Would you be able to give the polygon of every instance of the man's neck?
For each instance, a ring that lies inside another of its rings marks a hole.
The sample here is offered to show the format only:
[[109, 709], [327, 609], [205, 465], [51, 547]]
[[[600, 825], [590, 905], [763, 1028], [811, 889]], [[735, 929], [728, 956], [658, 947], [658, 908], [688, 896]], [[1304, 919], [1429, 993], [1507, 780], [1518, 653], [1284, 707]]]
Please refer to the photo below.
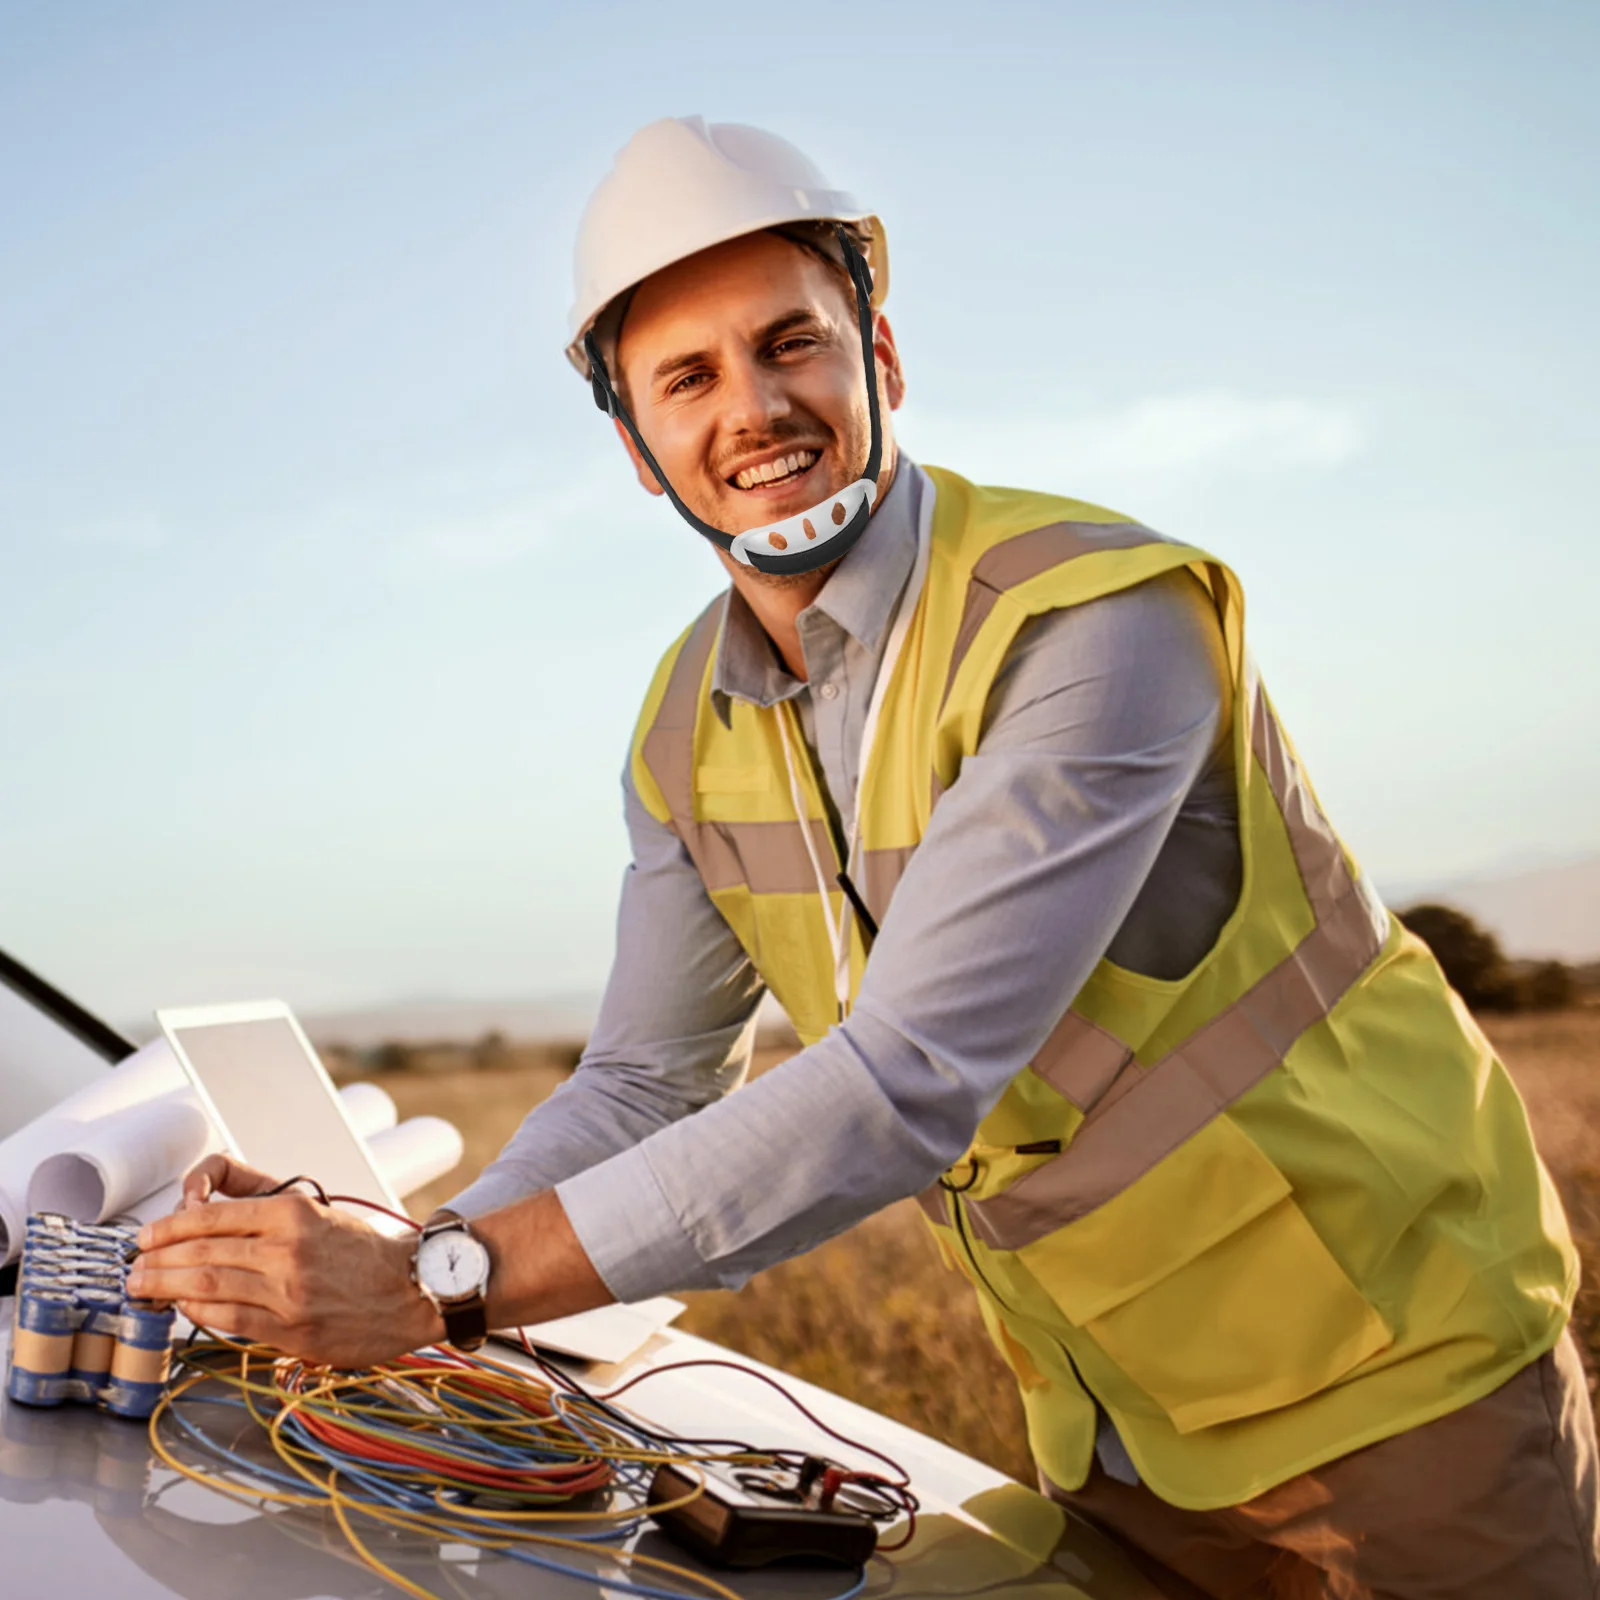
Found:
[[[731, 581], [773, 643], [790, 674], [804, 682], [807, 672], [797, 624], [798, 616], [817, 599], [836, 564], [778, 581], [724, 555], [720, 556], [729, 572]], [[898, 451], [886, 440], [886, 465], [879, 475], [873, 515], [881, 508], [894, 480], [898, 464]]]

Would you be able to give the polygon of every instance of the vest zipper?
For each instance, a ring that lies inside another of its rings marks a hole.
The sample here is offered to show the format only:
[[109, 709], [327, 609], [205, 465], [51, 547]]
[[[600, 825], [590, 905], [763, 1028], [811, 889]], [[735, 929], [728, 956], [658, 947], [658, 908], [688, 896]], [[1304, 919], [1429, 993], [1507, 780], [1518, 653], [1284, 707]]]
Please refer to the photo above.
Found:
[[1097, 1410], [1097, 1437], [1092, 1446], [1093, 1456], [1098, 1459], [1098, 1418], [1102, 1415], [1109, 1416], [1096, 1394], [1086, 1381], [1071, 1351], [1063, 1340], [1036, 1318], [1011, 1305], [995, 1288], [977, 1260], [964, 1220], [964, 1210], [959, 1197], [960, 1191], [945, 1186], [941, 1179], [941, 1185], [947, 1197], [947, 1208], [967, 1258], [978, 1278], [1001, 1308], [1039, 1330], [1060, 1352], [1080, 1388]]
[[964, 1211], [958, 1193], [946, 1189], [947, 1207], [967, 1258], [971, 1264], [974, 1272], [997, 1303], [1005, 1310], [1015, 1315], [1021, 1315], [1000, 1294], [984, 1272], [976, 1257], [964, 1219]]

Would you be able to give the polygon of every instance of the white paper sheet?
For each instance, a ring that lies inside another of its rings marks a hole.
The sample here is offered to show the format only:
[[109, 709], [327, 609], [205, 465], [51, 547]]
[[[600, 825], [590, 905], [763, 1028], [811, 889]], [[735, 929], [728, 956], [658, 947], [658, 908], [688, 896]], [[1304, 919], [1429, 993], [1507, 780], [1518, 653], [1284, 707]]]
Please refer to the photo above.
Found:
[[464, 1141], [459, 1131], [447, 1120], [433, 1115], [408, 1119], [395, 1127], [377, 1133], [367, 1141], [375, 1163], [396, 1194], [402, 1199], [449, 1172], [461, 1161], [464, 1151]]

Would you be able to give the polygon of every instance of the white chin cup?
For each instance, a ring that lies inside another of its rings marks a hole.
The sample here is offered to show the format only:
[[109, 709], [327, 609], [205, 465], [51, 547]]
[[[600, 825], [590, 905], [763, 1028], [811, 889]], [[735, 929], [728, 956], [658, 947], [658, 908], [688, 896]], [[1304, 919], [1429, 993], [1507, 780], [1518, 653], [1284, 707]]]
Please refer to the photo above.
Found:
[[876, 499], [876, 482], [863, 477], [806, 511], [777, 522], [745, 531], [734, 537], [730, 549], [732, 557], [743, 564], [750, 565], [749, 552], [770, 556], [792, 555], [824, 544], [847, 526], [863, 504], [870, 508]]

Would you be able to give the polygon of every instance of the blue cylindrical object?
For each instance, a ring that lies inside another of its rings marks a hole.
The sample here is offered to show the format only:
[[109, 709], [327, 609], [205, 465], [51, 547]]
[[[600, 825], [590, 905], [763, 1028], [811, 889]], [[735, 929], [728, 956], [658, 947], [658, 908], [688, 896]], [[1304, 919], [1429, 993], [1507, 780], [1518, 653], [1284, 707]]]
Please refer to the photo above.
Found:
[[171, 1308], [159, 1308], [140, 1302], [128, 1302], [120, 1317], [120, 1334], [112, 1362], [110, 1378], [100, 1397], [106, 1409], [118, 1415], [137, 1418], [148, 1417], [160, 1400], [166, 1383], [175, 1313]]
[[23, 1292], [19, 1303], [18, 1326], [20, 1330], [44, 1336], [72, 1335], [82, 1319], [75, 1297], [68, 1291], [57, 1289], [30, 1289]]
[[64, 1290], [24, 1287], [19, 1295], [16, 1324], [13, 1330], [10, 1368], [6, 1391], [13, 1400], [28, 1405], [57, 1405], [71, 1396], [70, 1370], [75, 1334], [83, 1316], [72, 1295]]

